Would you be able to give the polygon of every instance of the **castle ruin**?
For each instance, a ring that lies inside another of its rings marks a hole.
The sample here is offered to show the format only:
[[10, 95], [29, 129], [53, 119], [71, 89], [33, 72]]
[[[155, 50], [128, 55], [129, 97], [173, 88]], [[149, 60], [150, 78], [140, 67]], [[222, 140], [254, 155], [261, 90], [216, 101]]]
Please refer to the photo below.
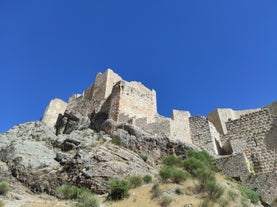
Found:
[[190, 143], [195, 145], [201, 149], [205, 150], [217, 158], [216, 163], [226, 174], [239, 179], [251, 188], [257, 188], [270, 204], [277, 196], [277, 108], [277, 102], [262, 108], [247, 110], [217, 109], [209, 114], [207, 117], [199, 116], [191, 116], [188, 111], [173, 110], [171, 118], [160, 116], [157, 111], [156, 96], [156, 92], [147, 88], [139, 82], [132, 81], [132, 82], [125, 81], [118, 75], [109, 69], [104, 73], [98, 73], [94, 83], [81, 94], [71, 96], [67, 105], [61, 101], [55, 100], [55, 104], [50, 103], [43, 117], [43, 121], [53, 128], [59, 113], [68, 112], [73, 112], [89, 118], [93, 115], [102, 114], [104, 119], [112, 119], [118, 122], [124, 122], [132, 124], [138, 127], [151, 135], [159, 137], [167, 137], [173, 140]]

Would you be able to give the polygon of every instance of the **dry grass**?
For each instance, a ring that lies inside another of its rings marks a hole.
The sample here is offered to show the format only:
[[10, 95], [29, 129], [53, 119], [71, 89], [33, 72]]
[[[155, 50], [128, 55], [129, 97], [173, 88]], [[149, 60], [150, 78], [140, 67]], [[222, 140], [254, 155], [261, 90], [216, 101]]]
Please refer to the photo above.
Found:
[[[199, 195], [195, 195], [192, 191], [195, 185], [192, 180], [191, 180], [181, 184], [161, 184], [160, 187], [163, 193], [164, 192], [171, 191], [173, 192], [165, 195], [167, 195], [173, 199], [173, 201], [169, 206], [179, 207], [183, 207], [186, 204], [193, 204], [193, 206], [197, 206], [201, 203], [202, 199], [198, 197], [200, 196]], [[152, 199], [151, 189], [152, 189], [153, 184], [147, 184], [135, 189], [130, 190], [130, 197], [121, 201], [113, 202], [107, 202], [104, 204], [108, 207], [142, 207], [140, 206], [147, 207], [160, 207], [159, 200], [157, 199]], [[174, 193], [174, 189], [176, 189], [177, 188], [181, 188], [185, 191], [183, 195], [178, 195]]]
[[[201, 204], [208, 195], [204, 193], [197, 192], [197, 188], [198, 184], [195, 180], [190, 179], [180, 184], [174, 184], [170, 183], [166, 184], [160, 184], [160, 188], [162, 192], [171, 192], [164, 195], [166, 195], [173, 199], [173, 202], [168, 207], [184, 207], [185, 204], [191, 204], [196, 207], [201, 206]], [[107, 207], [142, 207], [140, 206], [147, 207], [160, 207], [160, 204], [158, 198], [152, 199], [151, 189], [154, 184], [147, 184], [135, 189], [131, 189], [129, 198], [120, 201], [114, 202], [107, 201], [103, 204]], [[228, 194], [228, 189], [234, 190], [238, 185], [235, 183], [227, 184], [231, 182], [227, 180], [224, 176], [220, 174], [216, 174], [216, 179], [220, 184], [226, 188], [225, 194], [223, 196], [224, 199], [230, 201]], [[241, 198], [239, 194], [235, 201], [229, 202], [228, 206], [237, 207], [241, 206], [240, 203]], [[173, 190], [178, 188], [182, 189], [184, 193], [183, 195], [177, 195]], [[213, 202], [212, 207], [221, 207], [217, 204]], [[247, 202], [249, 205], [251, 203]]]

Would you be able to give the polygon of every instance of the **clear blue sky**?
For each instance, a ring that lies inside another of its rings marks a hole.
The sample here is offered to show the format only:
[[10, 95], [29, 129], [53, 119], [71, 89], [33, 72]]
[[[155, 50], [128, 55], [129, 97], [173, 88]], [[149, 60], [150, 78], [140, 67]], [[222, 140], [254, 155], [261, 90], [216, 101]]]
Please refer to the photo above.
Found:
[[81, 92], [93, 82], [96, 74], [111, 68], [125, 80], [136, 80], [157, 91], [158, 111], [162, 115], [171, 116], [171, 109], [189, 110], [193, 115], [206, 115], [216, 108], [229, 107], [235, 109], [245, 109], [263, 106], [277, 100], [277, 1], [273, 0], [262, 1], [258, 0], [143, 0], [136, 1], [128, 0], [87, 0], [77, 1], [63, 0], [19, 1], [0, 0], [0, 70], [1, 78], [0, 133], [16, 124], [40, 119], [49, 101], [57, 97], [67, 101], [70, 95]]

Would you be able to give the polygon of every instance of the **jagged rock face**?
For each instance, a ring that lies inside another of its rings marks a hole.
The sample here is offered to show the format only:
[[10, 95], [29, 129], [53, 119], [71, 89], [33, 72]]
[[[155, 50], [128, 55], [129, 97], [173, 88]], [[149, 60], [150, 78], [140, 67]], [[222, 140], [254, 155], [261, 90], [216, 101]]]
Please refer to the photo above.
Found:
[[112, 138], [102, 132], [98, 133], [90, 129], [82, 130], [75, 130], [69, 134], [64, 134], [57, 136], [43, 122], [31, 122], [16, 126], [4, 134], [0, 134], [0, 157], [2, 162], [1, 169], [6, 174], [11, 174], [35, 192], [46, 192], [52, 194], [56, 194], [57, 187], [65, 183], [70, 183], [89, 188], [96, 193], [104, 193], [108, 191], [108, 183], [111, 178], [127, 178], [133, 175], [155, 174], [157, 172], [140, 158], [137, 154], [128, 150], [108, 143]]

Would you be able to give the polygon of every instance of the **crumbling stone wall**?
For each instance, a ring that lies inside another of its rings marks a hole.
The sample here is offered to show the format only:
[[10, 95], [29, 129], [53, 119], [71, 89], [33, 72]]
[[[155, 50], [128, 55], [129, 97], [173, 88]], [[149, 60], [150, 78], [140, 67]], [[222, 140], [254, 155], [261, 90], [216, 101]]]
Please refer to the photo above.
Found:
[[[154, 90], [150, 90], [148, 89], [140, 83], [138, 82], [129, 82], [121, 81], [118, 83], [120, 88], [119, 95], [120, 96], [119, 101], [118, 113], [123, 115], [127, 115], [132, 118], [136, 119], [145, 117], [147, 118], [147, 122], [150, 123], [154, 121], [154, 118], [157, 113], [156, 104], [156, 93]], [[116, 120], [114, 121], [118, 121], [123, 122], [127, 120], [122, 119], [118, 119], [121, 117], [125, 118], [123, 117], [125, 116], [118, 116]]]
[[95, 98], [94, 99], [102, 100], [105, 99], [109, 97], [112, 91], [113, 87], [118, 81], [122, 80], [122, 79], [118, 74], [114, 73], [111, 69], [106, 69], [108, 70], [104, 73], [98, 73], [95, 80], [94, 84], [90, 86], [86, 91], [85, 89], [84, 96], [87, 99]]
[[230, 139], [231, 143], [240, 142], [240, 140], [246, 140], [246, 146], [237, 144], [232, 146], [238, 153], [239, 151], [244, 152], [248, 160], [252, 163], [255, 173], [267, 172], [271, 172], [276, 166], [276, 148], [271, 148], [266, 145], [266, 138], [272, 130], [272, 124], [274, 123], [274, 119], [267, 108], [265, 108], [255, 112], [243, 115], [240, 119], [234, 120], [229, 120], [226, 124], [228, 134], [224, 135], [221, 140], [223, 143], [229, 141]]
[[189, 118], [189, 122], [191, 131], [191, 135], [192, 143], [199, 147], [200, 148], [205, 150], [212, 154], [217, 155], [218, 151], [216, 141], [218, 142], [221, 140], [215, 140], [220, 138], [219, 134], [214, 127], [205, 117], [201, 116], [194, 116]]

